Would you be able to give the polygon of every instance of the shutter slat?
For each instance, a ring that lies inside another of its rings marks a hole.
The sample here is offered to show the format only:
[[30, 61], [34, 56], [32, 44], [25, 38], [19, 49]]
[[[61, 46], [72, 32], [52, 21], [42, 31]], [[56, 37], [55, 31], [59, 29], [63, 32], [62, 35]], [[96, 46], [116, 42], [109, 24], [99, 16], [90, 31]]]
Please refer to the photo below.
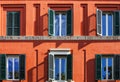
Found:
[[114, 19], [113, 24], [113, 35], [117, 36], [120, 35], [120, 31], [119, 26], [120, 28], [120, 23], [119, 19], [120, 15], [119, 11], [115, 11], [113, 15], [113, 21]]
[[5, 80], [6, 78], [6, 55], [4, 54], [0, 54], [0, 80]]
[[49, 9], [48, 13], [49, 11], [49, 21], [48, 19], [49, 25], [49, 30], [48, 28], [49, 32], [49, 35], [52, 36], [53, 36], [54, 32], [54, 19], [55, 11], [51, 9]]
[[96, 80], [101, 80], [101, 55], [97, 54], [95, 58], [96, 60]]
[[48, 60], [48, 68], [49, 66], [48, 71], [49, 72], [48, 75], [49, 80], [52, 79], [54, 79], [54, 55], [50, 54], [49, 53]]
[[68, 10], [67, 13], [67, 34], [68, 36], [72, 35], [72, 10]]
[[68, 55], [67, 56], [67, 80], [72, 80], [72, 55], [70, 54]]
[[20, 80], [24, 80], [25, 78], [25, 66], [26, 62], [25, 64], [26, 58], [24, 54], [21, 54], [19, 57], [19, 61], [20, 65], [19, 63], [20, 67], [19, 65], [20, 69], [19, 73], [20, 72], [19, 78]]
[[96, 18], [97, 22], [97, 33], [98, 35], [102, 35], [102, 11], [98, 9], [97, 8], [97, 13], [96, 11], [97, 14], [97, 18], [96, 16], [97, 20]]
[[20, 26], [20, 12], [15, 12], [14, 15], [14, 26], [15, 28], [19, 28]]

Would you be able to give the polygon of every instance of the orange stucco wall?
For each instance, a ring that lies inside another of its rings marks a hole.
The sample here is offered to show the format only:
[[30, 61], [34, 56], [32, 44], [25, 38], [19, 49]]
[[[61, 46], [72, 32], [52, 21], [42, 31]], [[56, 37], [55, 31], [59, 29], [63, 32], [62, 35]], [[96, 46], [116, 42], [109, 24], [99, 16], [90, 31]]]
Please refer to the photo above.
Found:
[[[69, 48], [72, 50], [73, 60], [73, 80], [76, 82], [96, 82], [95, 79], [95, 54], [120, 54], [120, 42], [118, 41], [79, 41], [57, 41], [55, 40], [45, 41], [40, 40], [36, 41], [15, 41], [4, 40], [0, 41], [0, 53], [11, 54], [26, 54], [26, 79], [19, 82], [43, 82], [47, 81], [48, 75], [48, 52], [50, 48]], [[21, 20], [22, 18], [25, 21], [21, 21], [22, 32], [21, 33], [22, 36], [26, 35], [27, 36], [33, 36], [37, 35], [42, 36], [48, 36], [48, 12], [49, 6], [47, 5], [55, 5], [53, 4], [62, 5], [72, 5], [73, 13], [73, 36], [84, 36], [82, 35], [96, 36], [96, 8], [97, 10], [96, 4], [98, 5], [100, 4], [119, 5], [117, 8], [118, 10], [120, 5], [119, 1], [102, 1], [104, 0], [99, 1], [95, 0], [91, 1], [90, 0], [84, 1], [86, 0], [81, 1], [73, 0], [64, 0], [66, 1], [60, 0], [39, 0], [41, 1], [35, 0], [37, 1], [31, 0], [24, 0], [26, 1], [20, 0], [0, 0], [0, 36], [6, 36], [6, 19], [5, 17], [6, 9], [10, 10], [10, 7], [16, 10], [21, 10], [22, 16]], [[17, 82], [15, 81], [10, 81], [6, 80], [8, 81], [0, 81], [3, 82]], [[14, 8], [18, 6], [16, 5], [20, 5], [20, 8]], [[83, 20], [84, 17], [82, 16], [87, 16]], [[37, 55], [36, 51], [37, 49], [38, 53]], [[85, 70], [84, 66], [85, 67], [87, 68]]]

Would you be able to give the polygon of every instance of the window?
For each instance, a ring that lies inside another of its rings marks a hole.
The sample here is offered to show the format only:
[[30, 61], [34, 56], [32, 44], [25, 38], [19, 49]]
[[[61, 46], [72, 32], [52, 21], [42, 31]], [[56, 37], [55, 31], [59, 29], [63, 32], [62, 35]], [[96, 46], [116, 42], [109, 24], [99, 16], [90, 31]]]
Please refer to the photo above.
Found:
[[15, 12], [9, 11], [7, 13], [7, 35], [10, 36], [16, 36], [20, 35], [20, 12], [18, 11]]
[[107, 11], [109, 12], [105, 11], [102, 11], [97, 9], [97, 34], [103, 36], [115, 36], [120, 35], [120, 28], [119, 30], [120, 26], [119, 20], [120, 12], [118, 11], [111, 11], [113, 12]]
[[72, 34], [72, 11], [71, 10], [65, 11], [55, 11], [51, 9], [49, 9], [49, 35], [52, 36], [67, 36]]
[[66, 80], [67, 75], [66, 72], [67, 72], [66, 69], [67, 71], [66, 67], [67, 69], [66, 64], [67, 60], [66, 57], [55, 57], [55, 80]]
[[120, 72], [119, 65], [120, 67], [119, 63], [120, 59], [120, 55], [102, 55], [98, 54], [100, 55], [96, 55], [96, 80], [115, 80], [120, 79], [119, 75], [120, 77]]
[[50, 52], [48, 57], [50, 58], [48, 58], [49, 62], [49, 67], [48, 65], [49, 69], [48, 67], [49, 71], [48, 75], [49, 79], [49, 80], [64, 81], [68, 80], [72, 80], [72, 56], [68, 50], [66, 54], [66, 49], [64, 53], [64, 50], [60, 51], [62, 50], [55, 52], [53, 51], [55, 50], [51, 51]]
[[17, 80], [21, 79], [21, 80], [25, 79], [25, 55], [10, 55], [0, 54], [0, 63], [1, 61], [0, 66], [0, 80]]
[[101, 73], [103, 81], [105, 79], [113, 79], [113, 57], [104, 57], [104, 55], [101, 59], [102, 63], [101, 66], [102, 64], [101, 68], [102, 66], [102, 72], [101, 70], [102, 75]]

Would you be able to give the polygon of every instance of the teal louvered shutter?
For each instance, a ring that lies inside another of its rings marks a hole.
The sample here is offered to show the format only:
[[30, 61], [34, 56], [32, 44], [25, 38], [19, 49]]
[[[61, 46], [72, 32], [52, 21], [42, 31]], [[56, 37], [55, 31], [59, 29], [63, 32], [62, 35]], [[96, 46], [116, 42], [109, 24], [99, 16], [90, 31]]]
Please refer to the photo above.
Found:
[[113, 35], [117, 36], [120, 35], [120, 11], [115, 11], [113, 15]]
[[55, 11], [51, 9], [49, 9], [49, 17], [48, 24], [49, 22], [48, 26], [49, 25], [48, 31], [49, 29], [49, 35], [52, 36], [53, 36], [54, 32], [54, 19]]
[[120, 55], [115, 55], [114, 58], [114, 78], [115, 80], [119, 80], [120, 78]]
[[96, 65], [96, 80], [101, 80], [101, 59], [102, 55], [97, 54], [95, 58], [96, 62], [95, 61]]
[[12, 31], [13, 23], [13, 14], [11, 12], [7, 12], [7, 35], [10, 35], [8, 36], [12, 35]]
[[48, 57], [48, 79], [50, 80], [54, 79], [54, 55], [53, 54], [49, 54]]
[[68, 55], [67, 56], [67, 80], [72, 80], [72, 55], [70, 54]]
[[0, 54], [0, 80], [5, 80], [6, 78], [6, 55], [4, 54]]
[[67, 34], [68, 36], [72, 35], [72, 10], [68, 10], [67, 13]]
[[26, 58], [24, 54], [21, 54], [19, 57], [19, 66], [20, 64], [19, 68], [20, 67], [19, 71], [20, 73], [19, 78], [20, 80], [24, 80], [25, 78], [25, 68], [26, 62]]
[[20, 12], [14, 12], [14, 35], [18, 35], [16, 36], [20, 35]]
[[97, 17], [96, 16], [97, 25], [97, 35], [101, 35], [102, 37], [102, 11], [98, 9], [97, 8], [97, 13], [96, 11]]

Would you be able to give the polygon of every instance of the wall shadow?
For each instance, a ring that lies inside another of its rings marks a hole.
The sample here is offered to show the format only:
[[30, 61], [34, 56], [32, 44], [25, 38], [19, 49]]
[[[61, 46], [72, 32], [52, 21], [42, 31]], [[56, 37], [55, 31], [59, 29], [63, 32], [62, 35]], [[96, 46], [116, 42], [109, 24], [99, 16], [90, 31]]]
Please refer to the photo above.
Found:
[[[44, 59], [44, 62], [38, 63], [38, 55], [39, 57], [38, 52], [36, 49], [36, 66], [28, 70], [27, 74], [28, 78], [27, 76], [28, 80], [27, 82], [38, 82], [45, 81], [43, 82], [47, 81], [48, 76], [47, 72], [48, 73], [47, 71], [49, 70], [47, 70], [48, 66], [48, 59], [47, 55]], [[46, 52], [46, 54], [47, 54], [47, 53]], [[41, 74], [42, 74], [42, 75], [41, 76]]]
[[95, 59], [90, 59], [92, 60], [88, 60], [86, 64], [87, 64], [86, 67], [86, 72], [87, 76], [86, 74], [87, 82], [97, 82], [95, 79]]
[[48, 20], [47, 22], [48, 18], [48, 14], [47, 13], [41, 16], [40, 15], [40, 5], [36, 4], [38, 5], [34, 5], [36, 9], [36, 13], [34, 25], [34, 35], [37, 36], [43, 36], [45, 33], [47, 36], [48, 30]]

